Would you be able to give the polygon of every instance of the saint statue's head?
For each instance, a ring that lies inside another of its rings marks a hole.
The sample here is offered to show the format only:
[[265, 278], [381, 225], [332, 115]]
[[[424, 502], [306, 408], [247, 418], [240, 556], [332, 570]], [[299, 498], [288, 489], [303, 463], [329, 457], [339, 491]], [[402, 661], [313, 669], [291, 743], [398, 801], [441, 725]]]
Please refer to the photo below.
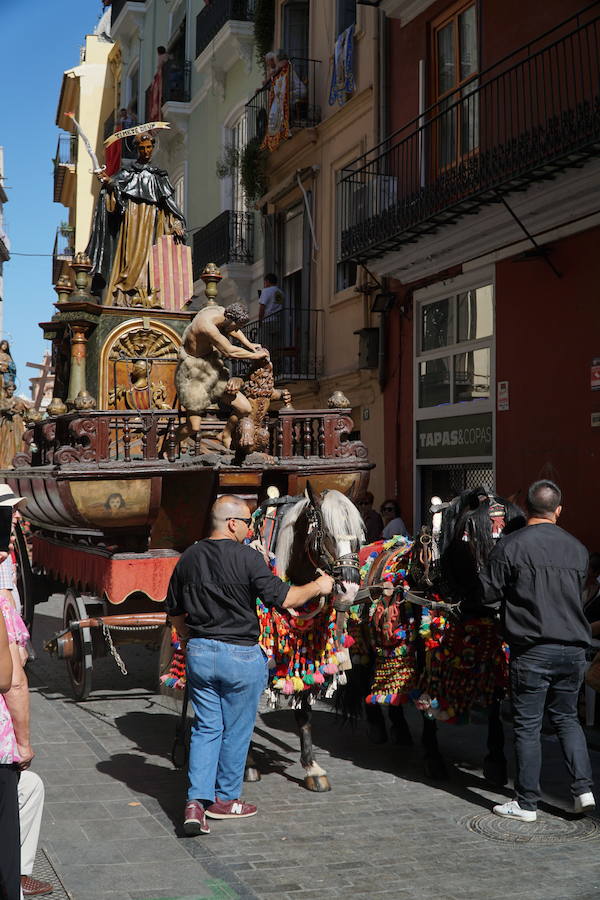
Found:
[[227, 321], [236, 329], [247, 324], [249, 320], [249, 313], [246, 304], [238, 302], [231, 304], [224, 309], [224, 315]]
[[149, 162], [152, 156], [155, 144], [155, 138], [150, 133], [146, 132], [147, 133], [142, 133], [134, 138], [134, 143], [136, 147], [138, 155], [138, 161], [144, 163]]

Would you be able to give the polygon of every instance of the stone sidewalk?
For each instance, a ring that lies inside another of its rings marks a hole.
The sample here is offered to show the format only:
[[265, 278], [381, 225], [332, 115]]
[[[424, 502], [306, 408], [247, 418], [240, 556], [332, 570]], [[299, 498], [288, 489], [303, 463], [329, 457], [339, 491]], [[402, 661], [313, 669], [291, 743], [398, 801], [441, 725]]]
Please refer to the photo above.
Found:
[[[173, 769], [169, 758], [176, 716], [155, 692], [157, 656], [140, 647], [126, 647], [122, 654], [130, 672], [124, 679], [110, 658], [97, 662], [91, 699], [82, 704], [72, 701], [65, 665], [41, 651], [42, 640], [60, 628], [61, 605], [52, 601], [37, 610], [33, 637], [39, 656], [29, 667], [32, 696], [34, 767], [46, 783], [45, 815], [40, 843], [72, 900], [192, 900], [328, 898], [423, 900], [594, 900], [600, 896], [600, 820], [586, 819], [587, 832], [575, 840], [581, 822], [569, 815], [568, 781], [555, 737], [544, 739], [544, 811], [535, 834], [547, 844], [533, 842], [530, 831], [515, 834], [519, 841], [491, 840], [477, 831], [502, 821], [488, 815], [491, 804], [511, 794], [494, 792], [483, 780], [479, 766], [486, 746], [484, 726], [441, 727], [440, 744], [452, 765], [448, 782], [432, 783], [422, 775], [420, 747], [371, 746], [362, 728], [342, 728], [325, 705], [314, 712], [314, 737], [319, 761], [327, 770], [334, 789], [327, 795], [304, 791], [293, 715], [287, 711], [261, 712], [255, 734], [263, 780], [245, 787], [245, 796], [260, 807], [257, 817], [235, 823], [213, 822], [211, 835], [188, 839], [181, 834], [179, 822], [185, 795], [185, 775]], [[600, 754], [593, 753], [595, 770], [600, 784]], [[416, 738], [420, 723], [413, 713], [410, 724]]]

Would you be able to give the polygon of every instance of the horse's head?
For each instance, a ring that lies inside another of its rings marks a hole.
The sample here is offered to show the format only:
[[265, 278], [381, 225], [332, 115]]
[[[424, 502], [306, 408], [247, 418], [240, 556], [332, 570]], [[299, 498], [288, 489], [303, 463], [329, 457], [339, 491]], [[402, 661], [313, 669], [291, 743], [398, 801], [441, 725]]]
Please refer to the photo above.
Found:
[[364, 525], [356, 507], [345, 495], [336, 490], [326, 491], [321, 495], [316, 494], [308, 483], [304, 498], [296, 503], [285, 515], [276, 549], [279, 572], [296, 584], [302, 584], [312, 580], [319, 569], [331, 574], [336, 579], [337, 589], [334, 604], [337, 610], [346, 610], [353, 604], [360, 582], [358, 559], [358, 550], [364, 538]]
[[525, 518], [522, 511], [516, 505], [483, 487], [461, 493], [451, 501], [443, 512], [439, 547], [441, 559], [442, 574], [464, 593], [479, 592], [477, 574], [487, 563], [490, 554], [498, 539], [503, 533], [515, 530], [525, 524]]

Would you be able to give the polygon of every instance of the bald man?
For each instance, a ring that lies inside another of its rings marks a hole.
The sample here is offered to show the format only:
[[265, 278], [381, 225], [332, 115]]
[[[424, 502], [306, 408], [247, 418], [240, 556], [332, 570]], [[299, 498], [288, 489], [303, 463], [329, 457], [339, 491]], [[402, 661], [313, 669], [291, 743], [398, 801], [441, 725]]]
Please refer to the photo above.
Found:
[[259, 552], [244, 544], [251, 522], [250, 509], [243, 499], [235, 496], [223, 496], [216, 501], [211, 512], [211, 533], [209, 537], [192, 545], [182, 555], [171, 577], [166, 604], [169, 617], [180, 638], [187, 643], [187, 677], [189, 694], [195, 713], [191, 736], [188, 797], [184, 814], [184, 830], [187, 835], [209, 834], [207, 818], [235, 819], [256, 815], [256, 806], [240, 800], [245, 763], [261, 694], [267, 684], [267, 658], [258, 643], [259, 625], [256, 608], [257, 596], [266, 606], [287, 609], [299, 607], [314, 597], [331, 594], [334, 581], [326, 574], [304, 586], [290, 586], [272, 574]]

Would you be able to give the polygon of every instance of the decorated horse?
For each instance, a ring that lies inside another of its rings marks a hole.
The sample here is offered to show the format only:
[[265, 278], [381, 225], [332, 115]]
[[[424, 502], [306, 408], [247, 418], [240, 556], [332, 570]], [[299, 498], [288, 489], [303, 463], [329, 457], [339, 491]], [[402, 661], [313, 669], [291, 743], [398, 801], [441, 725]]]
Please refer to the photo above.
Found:
[[[269, 488], [271, 495], [253, 514], [254, 546], [278, 575], [296, 585], [304, 585], [324, 571], [333, 576], [337, 588], [332, 596], [311, 601], [297, 611], [268, 609], [257, 600], [257, 610], [261, 628], [260, 643], [268, 657], [271, 674], [268, 697], [271, 707], [292, 706], [300, 737], [300, 760], [305, 772], [304, 783], [308, 790], [321, 792], [331, 790], [326, 771], [315, 762], [311, 731], [311, 709], [317, 695], [331, 696], [339, 684], [344, 683], [350, 666], [349, 646], [353, 643], [346, 630], [346, 612], [354, 602], [360, 585], [358, 550], [364, 538], [364, 526], [355, 505], [341, 492], [332, 489], [316, 495], [308, 483], [304, 497], [279, 497]], [[185, 684], [185, 661], [183, 651], [176, 649], [168, 671], [160, 678], [167, 686], [184, 688]], [[257, 781], [260, 777], [251, 746], [246, 764], [245, 781]], [[182, 726], [178, 734], [183, 738]]]
[[462, 722], [477, 708], [488, 711], [488, 753], [484, 762], [484, 776], [497, 783], [506, 782], [506, 766], [500, 704], [507, 686], [507, 657], [493, 617], [482, 605], [478, 574], [505, 528], [514, 530], [524, 524], [523, 514], [516, 506], [483, 488], [465, 492], [446, 505], [434, 497], [432, 528], [424, 527], [414, 542], [401, 537], [363, 547], [360, 554], [362, 588], [350, 613], [349, 634], [355, 639], [352, 651], [353, 670], [338, 699], [338, 705], [347, 716], [357, 712], [366, 695], [366, 715], [371, 739], [381, 743], [386, 737], [383, 708], [388, 707], [392, 725], [391, 738], [401, 745], [413, 742], [401, 707], [412, 700], [423, 713], [423, 740], [426, 773], [432, 777], [444, 777], [446, 768], [437, 741], [437, 721]]

